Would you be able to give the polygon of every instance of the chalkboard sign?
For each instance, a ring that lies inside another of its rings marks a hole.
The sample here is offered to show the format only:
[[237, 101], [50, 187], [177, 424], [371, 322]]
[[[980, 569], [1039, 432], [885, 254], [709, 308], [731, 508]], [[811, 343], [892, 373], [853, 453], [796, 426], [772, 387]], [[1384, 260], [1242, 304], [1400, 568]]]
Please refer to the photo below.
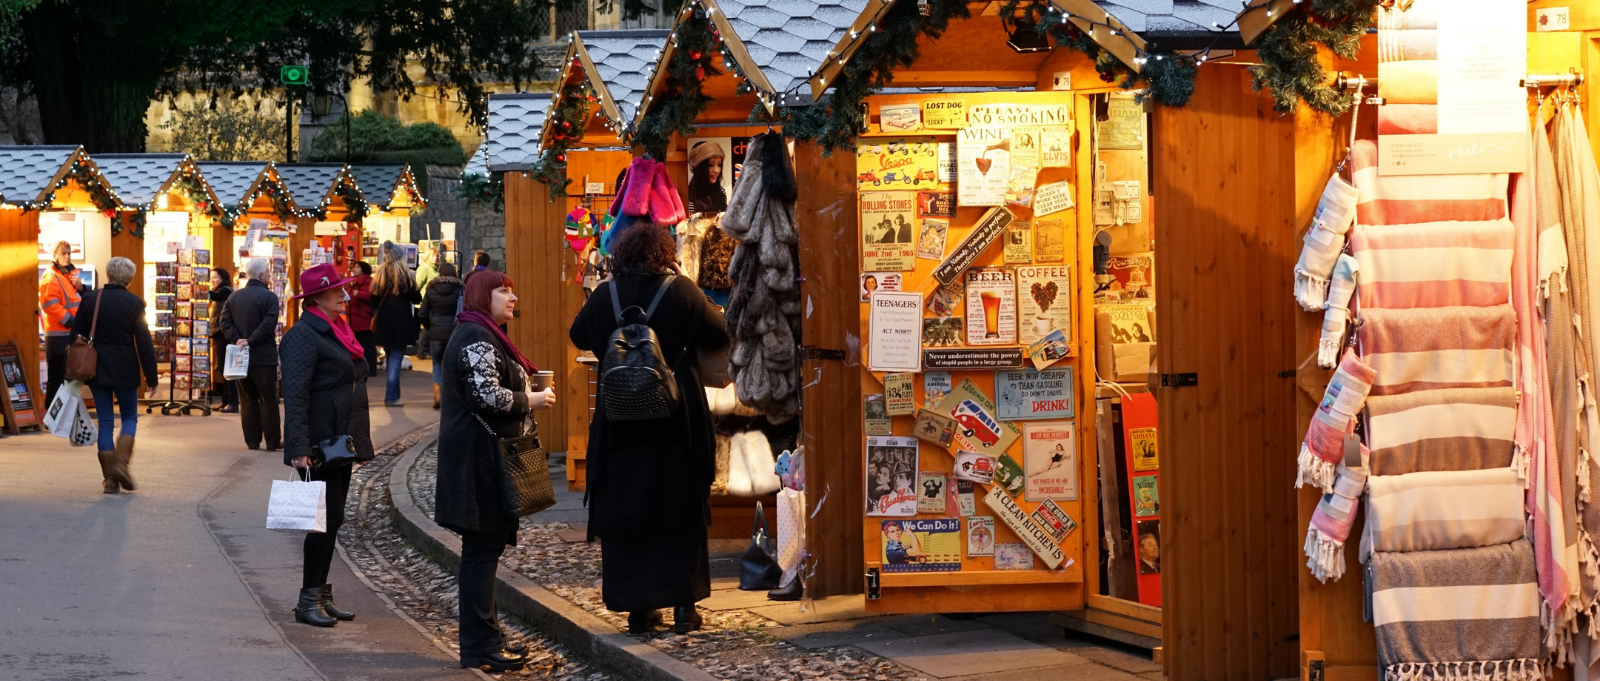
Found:
[[19, 432], [20, 428], [39, 426], [32, 387], [23, 365], [19, 349], [15, 342], [9, 341], [0, 346], [0, 374], [3, 378], [7, 393], [6, 398], [3, 403], [7, 430], [13, 433]]

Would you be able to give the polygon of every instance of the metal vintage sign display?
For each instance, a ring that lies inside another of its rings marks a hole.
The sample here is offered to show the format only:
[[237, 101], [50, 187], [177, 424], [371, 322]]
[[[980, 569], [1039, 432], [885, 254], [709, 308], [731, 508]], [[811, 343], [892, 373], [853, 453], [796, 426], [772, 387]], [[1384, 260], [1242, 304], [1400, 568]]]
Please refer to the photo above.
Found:
[[971, 265], [1004, 231], [1015, 218], [1010, 211], [1002, 207], [997, 207], [988, 211], [971, 230], [966, 237], [933, 271], [933, 277], [941, 284], [948, 285], [957, 280]]
[[1028, 513], [999, 487], [995, 485], [984, 498], [985, 502], [1005, 524], [1043, 560], [1050, 569], [1055, 569], [1063, 563], [1066, 557], [1061, 549], [1051, 538], [1051, 534], [1030, 518]]
[[995, 375], [995, 389], [999, 420], [1006, 421], [1057, 419], [1072, 419], [1075, 415], [1073, 394], [1074, 380], [1072, 367], [1036, 371], [1031, 369], [998, 371]]

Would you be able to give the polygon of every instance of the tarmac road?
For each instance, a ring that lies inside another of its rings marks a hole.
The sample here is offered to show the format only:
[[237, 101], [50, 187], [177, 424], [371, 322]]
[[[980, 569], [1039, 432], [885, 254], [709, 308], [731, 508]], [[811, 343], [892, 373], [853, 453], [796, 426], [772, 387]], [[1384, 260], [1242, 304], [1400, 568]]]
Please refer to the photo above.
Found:
[[[102, 494], [94, 448], [72, 448], [64, 440], [42, 433], [0, 438], [0, 680], [68, 681], [110, 679], [312, 681], [331, 680], [474, 678], [427, 638], [393, 613], [336, 556], [331, 577], [339, 603], [359, 616], [330, 630], [295, 624], [291, 610], [299, 587], [302, 537], [263, 529], [270, 479], [288, 477], [279, 452], [251, 451], [244, 446], [236, 415], [166, 416], [141, 414], [132, 471], [140, 490], [113, 496]], [[435, 421], [428, 373], [410, 370], [403, 375], [404, 410], [382, 407], [382, 380], [370, 382], [373, 440], [381, 447]]]

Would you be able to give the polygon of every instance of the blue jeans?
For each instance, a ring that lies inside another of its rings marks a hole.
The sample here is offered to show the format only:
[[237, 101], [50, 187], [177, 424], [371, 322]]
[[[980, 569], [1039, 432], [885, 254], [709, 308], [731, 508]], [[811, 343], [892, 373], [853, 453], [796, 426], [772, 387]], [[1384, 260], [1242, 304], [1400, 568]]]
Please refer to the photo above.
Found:
[[432, 364], [432, 378], [435, 385], [442, 385], [442, 364], [447, 344], [445, 341], [429, 341], [429, 348]]
[[116, 388], [91, 388], [98, 425], [98, 446], [100, 451], [110, 451], [115, 449], [113, 430], [114, 416], [112, 408], [113, 395], [120, 408], [122, 425], [120, 434], [131, 437], [135, 436], [138, 417], [138, 387]]
[[405, 346], [384, 346], [386, 374], [386, 385], [384, 402], [388, 403], [400, 401], [401, 396], [400, 391], [400, 374], [402, 369]]

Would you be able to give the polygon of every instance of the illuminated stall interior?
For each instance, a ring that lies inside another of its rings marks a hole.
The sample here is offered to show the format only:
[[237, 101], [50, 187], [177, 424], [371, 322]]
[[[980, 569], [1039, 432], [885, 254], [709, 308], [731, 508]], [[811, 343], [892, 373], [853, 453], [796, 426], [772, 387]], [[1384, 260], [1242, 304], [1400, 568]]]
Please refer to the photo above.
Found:
[[376, 263], [377, 248], [384, 240], [405, 244], [412, 243], [410, 217], [426, 209], [426, 199], [422, 196], [409, 164], [356, 164], [349, 167], [356, 186], [366, 202], [367, 210], [361, 222], [364, 246], [360, 258]]
[[244, 161], [240, 162], [200, 162], [200, 171], [218, 198], [223, 214], [222, 223], [230, 226], [234, 237], [231, 253], [215, 256], [218, 262], [231, 263], [236, 281], [246, 262], [253, 257], [267, 258], [271, 265], [270, 286], [280, 299], [279, 337], [290, 322], [291, 306], [287, 301], [294, 293], [295, 282], [290, 273], [297, 213], [291, 197], [279, 178], [276, 168], [271, 162]]
[[358, 259], [362, 232], [361, 219], [368, 208], [349, 167], [341, 163], [281, 164], [276, 167], [284, 186], [292, 198], [297, 212], [295, 236], [293, 240], [291, 277], [298, 279], [299, 273], [312, 266], [325, 263], [333, 264], [342, 272], [353, 266], [354, 259]]

